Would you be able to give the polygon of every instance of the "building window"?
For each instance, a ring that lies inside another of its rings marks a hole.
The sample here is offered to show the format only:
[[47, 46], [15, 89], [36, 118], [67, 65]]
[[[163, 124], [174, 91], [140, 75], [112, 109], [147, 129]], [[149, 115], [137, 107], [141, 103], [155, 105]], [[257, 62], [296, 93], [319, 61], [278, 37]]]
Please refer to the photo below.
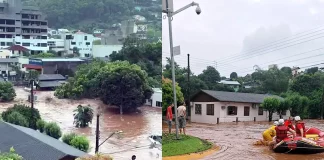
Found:
[[226, 107], [228, 108], [228, 115], [237, 115], [237, 107], [235, 106], [230, 106]]
[[71, 45], [76, 45], [76, 42], [71, 42]]
[[195, 114], [197, 114], [201, 115], [202, 110], [201, 105], [202, 104], [195, 104]]
[[158, 107], [162, 107], [162, 102], [156, 101], [156, 106]]
[[283, 110], [282, 115], [286, 115], [287, 111], [284, 111]]
[[6, 45], [5, 42], [1, 42], [0, 44], [1, 46], [5, 46]]
[[11, 42], [7, 42], [7, 46], [12, 46], [14, 44]]
[[258, 111], [258, 115], [263, 115], [263, 108], [261, 107], [259, 107]]
[[85, 54], [85, 57], [90, 57], [90, 54]]
[[244, 109], [244, 116], [249, 116], [250, 111], [250, 107], [249, 106], [245, 106]]
[[90, 45], [90, 42], [86, 42], [86, 45]]
[[6, 56], [7, 60], [9, 57], [10, 56]]
[[47, 43], [41, 43], [41, 47], [47, 47]]
[[18, 45], [22, 43], [20, 42], [16, 42], [17, 45], [18, 43]]
[[22, 43], [22, 46], [30, 46], [30, 43]]
[[214, 115], [214, 104], [207, 104], [206, 106], [207, 110], [206, 115]]
[[87, 40], [87, 36], [84, 36], [84, 40]]

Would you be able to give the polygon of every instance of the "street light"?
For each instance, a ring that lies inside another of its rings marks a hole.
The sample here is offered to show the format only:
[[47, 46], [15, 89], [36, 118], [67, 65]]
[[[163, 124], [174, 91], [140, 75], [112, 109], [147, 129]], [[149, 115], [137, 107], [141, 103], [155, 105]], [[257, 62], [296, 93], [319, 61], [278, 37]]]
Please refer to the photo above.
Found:
[[[173, 16], [193, 6], [197, 6], [196, 11], [196, 13], [199, 15], [201, 13], [201, 9], [198, 3], [193, 2], [173, 12], [173, 7], [172, 9], [171, 2], [173, 5], [173, 0], [163, 0], [165, 3], [166, 11], [161, 11], [167, 14], [169, 26], [169, 31], [170, 49], [171, 60], [172, 74], [172, 81], [174, 104], [175, 117], [176, 129], [176, 139], [178, 139], [178, 127], [177, 108], [177, 102], [176, 95], [175, 78], [174, 59], [173, 47], [172, 24]], [[166, 18], [165, 16], [162, 18]]]

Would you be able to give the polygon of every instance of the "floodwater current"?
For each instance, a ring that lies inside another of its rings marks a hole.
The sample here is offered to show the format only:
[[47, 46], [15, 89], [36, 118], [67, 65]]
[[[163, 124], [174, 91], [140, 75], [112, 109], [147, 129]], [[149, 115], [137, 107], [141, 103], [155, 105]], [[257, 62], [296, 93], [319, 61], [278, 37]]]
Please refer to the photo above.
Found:
[[[307, 155], [285, 154], [275, 153], [266, 146], [256, 146], [252, 144], [257, 140], [262, 139], [262, 132], [269, 127], [273, 123], [265, 122], [241, 122], [237, 123], [223, 123], [216, 125], [211, 125], [192, 123], [187, 126], [187, 134], [202, 138], [207, 140], [211, 142], [220, 147], [220, 150], [208, 156], [203, 158], [203, 160], [269, 160], [320, 160], [324, 160], [324, 153]], [[316, 127], [324, 131], [324, 121], [318, 120], [305, 120], [306, 126], [309, 127]], [[164, 132], [167, 126], [163, 124]]]
[[[35, 103], [34, 107], [38, 109], [43, 119], [49, 122], [52, 121], [57, 123], [61, 128], [63, 134], [71, 132], [77, 133], [86, 136], [90, 141], [90, 149], [88, 153], [93, 155], [95, 150], [95, 138], [96, 116], [94, 116], [92, 123], [89, 127], [83, 128], [76, 128], [73, 124], [73, 112], [79, 104], [82, 105], [90, 105], [94, 110], [94, 114], [96, 115], [98, 107], [101, 107], [100, 114], [101, 112], [100, 121], [100, 137], [99, 144], [103, 142], [108, 137], [113, 133], [119, 131], [123, 132], [120, 134], [116, 134], [110, 138], [100, 146], [99, 151], [101, 153], [111, 155], [116, 160], [131, 159], [132, 155], [136, 155], [138, 159], [157, 160], [162, 159], [162, 151], [156, 148], [150, 149], [151, 142], [147, 138], [152, 134], [157, 134], [162, 135], [162, 122], [161, 118], [162, 112], [162, 108], [148, 107], [144, 106], [139, 108], [138, 112], [131, 114], [127, 114], [119, 115], [119, 109], [113, 108], [103, 104], [100, 100], [91, 99], [75, 100], [58, 99], [53, 96], [53, 92], [36, 92], [37, 100]], [[29, 102], [26, 101], [28, 94], [23, 88], [15, 87], [17, 96], [13, 102], [7, 103], [1, 103], [0, 108], [0, 112], [5, 110], [6, 108], [11, 107], [15, 104], [20, 103], [29, 105]]]

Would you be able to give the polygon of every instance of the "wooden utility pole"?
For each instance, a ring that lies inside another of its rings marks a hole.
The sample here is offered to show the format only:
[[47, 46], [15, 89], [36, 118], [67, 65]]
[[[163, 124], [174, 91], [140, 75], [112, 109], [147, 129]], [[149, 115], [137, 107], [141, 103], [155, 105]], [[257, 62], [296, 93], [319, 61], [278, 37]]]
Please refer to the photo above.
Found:
[[187, 107], [187, 117], [190, 116], [191, 118], [190, 105], [190, 54], [187, 54], [188, 58], [188, 62], [187, 66], [188, 64], [187, 68], [188, 66], [187, 71], [187, 78], [188, 82], [187, 87], [187, 98], [188, 102]]
[[34, 119], [34, 82], [35, 82], [34, 80], [30, 80], [31, 90], [30, 100], [31, 106], [31, 112], [32, 112], [31, 117], [31, 121], [32, 125], [31, 123], [31, 128], [36, 129], [36, 123]]
[[96, 142], [95, 149], [95, 153], [98, 153], [99, 147], [100, 132], [99, 129], [99, 115], [100, 117], [99, 113], [97, 113], [97, 117], [96, 130]]

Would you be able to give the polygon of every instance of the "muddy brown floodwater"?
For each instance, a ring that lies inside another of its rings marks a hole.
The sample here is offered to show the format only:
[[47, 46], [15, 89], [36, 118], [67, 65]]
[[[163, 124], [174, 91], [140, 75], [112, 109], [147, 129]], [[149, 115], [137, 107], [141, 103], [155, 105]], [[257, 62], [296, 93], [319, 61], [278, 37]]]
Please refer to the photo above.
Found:
[[[296, 160], [324, 160], [324, 154], [300, 155], [285, 154], [275, 153], [269, 149], [265, 146], [254, 146], [253, 143], [257, 140], [262, 138], [261, 133], [273, 123], [263, 122], [239, 122], [238, 124], [234, 123], [224, 123], [217, 125], [213, 125], [199, 124], [193, 123], [189, 124], [187, 130], [187, 134], [202, 138], [207, 140], [211, 142], [220, 147], [219, 151], [202, 159], [207, 160], [215, 159], [220, 160]], [[316, 120], [305, 120], [306, 126], [311, 127], [316, 127], [324, 131], [324, 121]], [[164, 131], [166, 131], [167, 126], [163, 124]]]
[[[93, 107], [95, 114], [97, 111], [97, 107], [101, 107], [100, 126], [100, 143], [104, 141], [112, 132], [121, 131], [124, 133], [113, 136], [100, 146], [99, 152], [111, 155], [115, 160], [131, 159], [131, 155], [136, 155], [138, 159], [148, 159], [152, 160], [157, 159], [162, 159], [162, 151], [156, 148], [151, 149], [149, 148], [150, 142], [147, 137], [152, 134], [162, 134], [162, 122], [161, 118], [162, 112], [161, 108], [149, 107], [140, 107], [138, 113], [119, 115], [119, 110], [102, 104], [100, 100], [91, 99], [75, 100], [58, 99], [54, 97], [53, 92], [36, 92], [37, 100], [34, 107], [38, 109], [43, 119], [49, 121], [57, 122], [61, 127], [63, 134], [66, 133], [73, 132], [87, 136], [90, 141], [90, 154], [94, 154], [95, 146], [95, 135], [96, 117], [94, 117], [93, 122], [88, 128], [76, 128], [73, 124], [73, 110], [76, 109], [77, 105], [90, 105]], [[7, 103], [0, 103], [0, 112], [1, 112], [17, 103], [26, 104], [31, 104], [26, 101], [28, 93], [21, 88], [15, 87], [17, 96], [13, 102]], [[49, 101], [45, 99], [52, 99]]]

